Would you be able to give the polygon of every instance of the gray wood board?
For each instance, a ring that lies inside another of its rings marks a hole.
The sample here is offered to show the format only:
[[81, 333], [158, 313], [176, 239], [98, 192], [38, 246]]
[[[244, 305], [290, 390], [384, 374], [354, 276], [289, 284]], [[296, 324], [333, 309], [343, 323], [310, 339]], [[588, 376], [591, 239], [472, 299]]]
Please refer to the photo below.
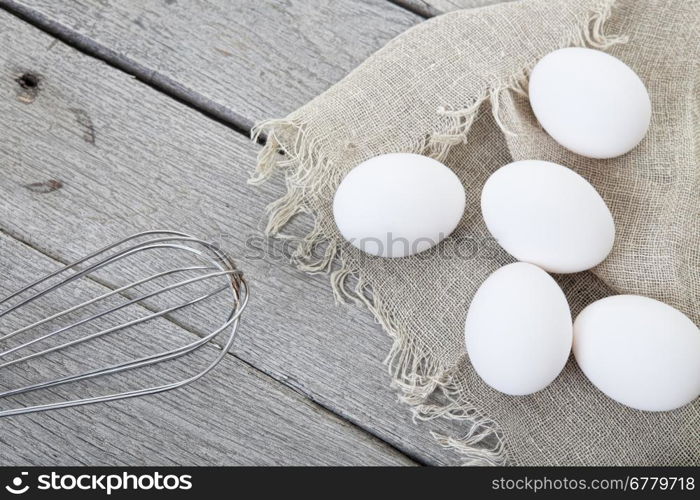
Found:
[[[105, 465], [308, 464], [388, 464], [399, 465], [411, 463], [406, 457], [379, 440], [342, 420], [232, 356], [226, 356], [215, 372], [184, 388], [155, 396], [52, 412], [0, 419], [0, 464], [5, 465]], [[0, 232], [0, 296], [11, 292], [14, 285], [58, 267], [56, 262]], [[107, 348], [82, 346], [62, 352], [58, 365], [52, 366], [48, 359], [30, 363], [28, 368], [11, 367], [0, 370], [4, 389], [25, 385], [24, 374], [39, 372], [43, 379], [51, 379], [60, 368], [78, 369], [84, 364], [79, 361], [88, 355], [97, 365], [106, 366], [112, 363]], [[130, 345], [144, 344], [165, 346], [164, 334], [168, 333], [162, 322], [124, 331]], [[178, 380], [193, 374], [191, 367], [201, 360], [184, 359], [176, 364], [160, 365], [158, 370], [169, 379]], [[86, 283], [81, 289], [80, 301], [104, 293], [107, 289], [95, 283]], [[81, 387], [65, 386], [62, 397], [86, 396]], [[214, 347], [206, 346], [197, 352], [200, 358], [213, 358]], [[153, 386], [153, 380], [142, 373], [136, 385], [142, 387]], [[193, 334], [172, 325], [176, 335], [193, 338]], [[21, 406], [35, 404], [36, 395], [24, 396]], [[0, 408], [7, 408], [11, 401], [4, 400]], [[59, 394], [42, 402], [55, 401]], [[95, 389], [110, 389], [106, 384]]]
[[114, 62], [162, 88], [243, 128], [261, 119], [283, 116], [305, 103], [340, 79], [389, 40], [421, 20], [419, 16], [384, 0], [313, 0], [280, 2], [276, 0], [247, 1], [201, 0], [190, 2], [129, 0], [117, 2], [84, 1], [58, 2], [47, 0], [1, 0], [0, 4], [25, 14], [61, 33], [73, 43]]
[[[234, 351], [237, 356], [313, 400], [425, 463], [456, 463], [459, 457], [440, 448], [429, 435], [430, 429], [459, 433], [459, 425], [446, 423], [413, 424], [405, 406], [398, 402], [382, 360], [390, 348], [390, 340], [364, 309], [334, 306], [327, 276], [308, 276], [293, 269], [279, 252], [255, 250], [263, 245], [258, 225], [266, 204], [284, 193], [281, 180], [257, 189], [245, 185], [259, 147], [235, 132], [94, 59], [84, 55], [4, 13], [0, 44], [4, 55], [0, 88], [0, 164], [5, 178], [0, 185], [1, 226], [6, 232], [62, 262], [69, 261], [108, 242], [141, 230], [168, 227], [218, 241], [236, 257], [253, 286], [251, 301]], [[38, 88], [24, 89], [16, 80], [24, 73], [37, 75]]]

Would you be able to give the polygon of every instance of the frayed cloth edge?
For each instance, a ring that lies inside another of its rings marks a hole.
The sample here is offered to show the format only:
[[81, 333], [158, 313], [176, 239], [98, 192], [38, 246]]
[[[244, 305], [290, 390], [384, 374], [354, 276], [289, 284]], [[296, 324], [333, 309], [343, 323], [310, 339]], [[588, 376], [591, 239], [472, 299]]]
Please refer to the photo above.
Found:
[[[330, 166], [331, 160], [323, 155], [316, 139], [309, 136], [307, 127], [302, 119], [293, 114], [288, 118], [267, 120], [255, 126], [250, 135], [257, 141], [263, 134], [266, 138], [265, 145], [258, 155], [256, 171], [249, 183], [259, 184], [268, 180], [275, 171], [284, 171], [287, 193], [267, 207], [265, 235], [292, 240], [297, 244], [291, 258], [298, 269], [311, 273], [329, 273], [335, 301], [366, 306], [394, 341], [385, 362], [401, 401], [409, 405], [414, 419], [425, 421], [441, 418], [464, 421], [468, 431], [462, 436], [449, 436], [434, 432], [430, 433], [440, 445], [460, 454], [464, 465], [504, 465], [509, 462], [506, 441], [498, 423], [488, 418], [472, 402], [455, 380], [455, 366], [450, 367], [434, 362], [432, 354], [396, 318], [390, 307], [377, 296], [363, 277], [362, 269], [351, 269], [343, 255], [342, 246], [332, 234], [326, 234], [317, 222], [309, 233], [302, 237], [283, 234], [282, 230], [297, 214], [313, 212], [304, 201], [313, 194], [312, 175]], [[448, 118], [448, 126], [442, 130], [430, 131], [408, 151], [444, 161], [453, 146], [466, 143], [468, 134], [484, 103], [488, 101], [496, 123], [504, 135], [516, 135], [504, 121], [501, 111], [502, 92], [512, 92], [527, 97], [527, 84], [530, 72], [537, 61], [533, 62], [505, 80], [489, 86], [465, 108], [451, 110], [441, 106], [435, 112]], [[628, 40], [625, 36], [603, 34], [604, 25], [610, 14], [615, 0], [605, 0], [600, 2], [557, 48], [576, 46], [603, 49]], [[427, 402], [435, 394], [441, 395], [440, 402]], [[329, 178], [329, 182], [340, 180]]]

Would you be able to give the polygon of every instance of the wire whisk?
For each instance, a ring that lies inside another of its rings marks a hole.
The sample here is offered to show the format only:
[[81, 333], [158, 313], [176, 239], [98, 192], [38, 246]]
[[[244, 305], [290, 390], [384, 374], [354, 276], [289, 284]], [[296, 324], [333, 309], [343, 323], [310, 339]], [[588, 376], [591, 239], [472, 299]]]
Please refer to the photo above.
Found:
[[[212, 243], [176, 231], [160, 230], [135, 234], [98, 250], [38, 279], [0, 300], [0, 418], [156, 394], [185, 386], [203, 377], [222, 361], [233, 344], [242, 314], [248, 302], [248, 286], [242, 274], [225, 252]], [[153, 383], [150, 379], [173, 374], [167, 363], [178, 361], [187, 368], [203, 363], [193, 374], [177, 371], [175, 379]], [[116, 382], [129, 386], [121, 390], [105, 390], [103, 385]], [[36, 398], [49, 393], [55, 401], [36, 403]], [[121, 286], [105, 285], [126, 278], [127, 283]], [[187, 354], [197, 358], [187, 364], [184, 360]], [[88, 395], [81, 395], [87, 388], [93, 387]], [[214, 353], [214, 360], [202, 362]]]

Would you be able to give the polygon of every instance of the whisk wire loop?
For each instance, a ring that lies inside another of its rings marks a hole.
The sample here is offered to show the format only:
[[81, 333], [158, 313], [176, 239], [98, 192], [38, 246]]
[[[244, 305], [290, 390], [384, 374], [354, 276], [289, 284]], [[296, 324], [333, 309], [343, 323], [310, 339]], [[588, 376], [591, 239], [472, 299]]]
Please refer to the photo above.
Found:
[[[150, 314], [106, 328], [98, 328], [93, 333], [1, 363], [0, 371], [24, 366], [28, 361], [40, 359], [48, 355], [161, 318], [172, 321], [168, 316], [172, 313], [203, 302], [226, 291], [231, 295], [226, 300], [227, 313], [222, 324], [187, 344], [104, 367], [33, 383], [0, 392], [0, 417], [20, 415], [155, 394], [182, 387], [202, 378], [219, 364], [233, 345], [241, 316], [248, 303], [249, 289], [247, 282], [232, 260], [214, 244], [177, 231], [155, 230], [132, 235], [102, 248], [36, 280], [0, 300], [0, 319], [12, 314], [21, 317], [25, 308], [45, 297], [61, 291], [69, 284], [82, 279], [96, 279], [95, 272], [123, 263], [126, 259], [152, 252], [176, 251], [197, 259], [199, 265], [180, 267], [151, 274], [38, 320], [7, 333], [0, 331], [0, 359], [85, 326], [132, 306], [143, 308]], [[215, 358], [195, 374], [176, 381], [138, 389], [8, 409], [1, 409], [4, 398], [147, 367], [173, 360], [194, 352], [207, 344], [220, 349]], [[171, 306], [152, 311], [146, 301], [195, 284], [217, 279], [225, 284], [193, 299], [181, 301]], [[124, 302], [55, 329], [47, 333], [36, 333], [38, 328], [114, 298], [124, 298]], [[163, 278], [194, 272], [206, 272], [133, 297], [129, 295], [143, 285], [152, 284]], [[31, 337], [18, 345], [3, 349], [2, 343], [26, 336]], [[221, 346], [216, 346], [213, 341], [224, 331], [228, 332]]]

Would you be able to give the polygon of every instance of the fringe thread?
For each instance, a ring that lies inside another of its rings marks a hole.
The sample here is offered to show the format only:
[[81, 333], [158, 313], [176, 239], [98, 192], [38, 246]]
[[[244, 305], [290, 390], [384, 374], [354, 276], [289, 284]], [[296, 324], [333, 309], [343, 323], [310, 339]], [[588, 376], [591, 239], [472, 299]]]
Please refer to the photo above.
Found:
[[[467, 393], [458, 384], [454, 376], [455, 367], [440, 366], [411, 333], [397, 320], [390, 307], [374, 294], [359, 269], [350, 269], [334, 236], [325, 233], [317, 220], [313, 229], [303, 238], [286, 235], [280, 232], [295, 215], [312, 212], [304, 201], [315, 193], [312, 178], [316, 172], [332, 172], [332, 165], [328, 157], [324, 156], [317, 140], [309, 135], [303, 120], [296, 118], [267, 120], [257, 125], [250, 134], [255, 141], [264, 133], [267, 141], [258, 156], [256, 172], [249, 182], [256, 185], [265, 182], [277, 169], [285, 172], [287, 194], [266, 207], [267, 223], [265, 232], [268, 236], [292, 240], [298, 243], [291, 259], [300, 270], [311, 273], [328, 272], [336, 302], [357, 304], [366, 306], [394, 341], [385, 362], [402, 401], [410, 405], [414, 420], [426, 421], [441, 418], [467, 422], [467, 433], [459, 438], [431, 432], [441, 446], [459, 453], [465, 465], [505, 465], [508, 460], [507, 448], [498, 424], [485, 416], [470, 402]], [[437, 113], [448, 118], [449, 126], [444, 130], [431, 132], [411, 151], [443, 161], [453, 146], [466, 143], [468, 133], [484, 103], [488, 100], [496, 123], [505, 135], [516, 135], [504, 124], [500, 104], [503, 92], [512, 92], [527, 97], [527, 83], [534, 61], [506, 81], [493, 84], [468, 106], [459, 110], [438, 109]], [[615, 0], [606, 0], [601, 2], [559, 47], [584, 46], [602, 49], [627, 41], [627, 37], [603, 34], [603, 28]], [[442, 397], [438, 403], [427, 402], [435, 393]], [[323, 245], [325, 249], [319, 256], [317, 249]], [[329, 182], [340, 182], [340, 178], [331, 178]]]

